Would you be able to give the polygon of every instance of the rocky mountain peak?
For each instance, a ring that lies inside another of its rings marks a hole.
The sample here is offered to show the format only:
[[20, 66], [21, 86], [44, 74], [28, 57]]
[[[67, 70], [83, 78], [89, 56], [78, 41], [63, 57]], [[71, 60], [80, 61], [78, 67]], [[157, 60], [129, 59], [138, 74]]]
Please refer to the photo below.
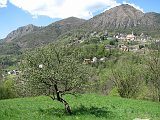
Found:
[[138, 10], [132, 6], [131, 6], [127, 4], [123, 4], [119, 6], [117, 6], [108, 10], [103, 13], [106, 14], [113, 14], [117, 16], [117, 17], [121, 17], [119, 16], [124, 17], [122, 16], [129, 17], [134, 17], [132, 16], [140, 17], [144, 16], [144, 13], [142, 11]]
[[103, 29], [108, 28], [118, 29], [119, 28], [130, 28], [138, 26], [140, 23], [141, 25], [141, 20], [144, 16], [145, 15], [142, 11], [138, 10], [132, 6], [131, 6], [127, 4], [123, 4], [119, 6], [117, 6], [108, 10], [101, 14], [98, 14], [100, 15], [94, 17], [88, 21], [89, 24], [93, 24], [91, 25], [95, 28], [99, 27]]
[[6, 38], [5, 39], [6, 42], [10, 42], [11, 41], [15, 38], [17, 38], [30, 33], [37, 30], [39, 28], [31, 24], [30, 24], [22, 27], [20, 27], [16, 30], [15, 30], [8, 34]]

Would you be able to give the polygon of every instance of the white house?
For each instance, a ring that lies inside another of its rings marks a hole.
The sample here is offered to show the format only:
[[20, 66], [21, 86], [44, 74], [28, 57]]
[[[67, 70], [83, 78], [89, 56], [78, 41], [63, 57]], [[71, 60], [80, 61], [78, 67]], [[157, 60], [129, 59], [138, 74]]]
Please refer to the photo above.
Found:
[[132, 34], [128, 34], [126, 37], [127, 40], [135, 40], [136, 38], [136, 37], [133, 33], [132, 31]]
[[98, 57], [93, 57], [92, 62], [95, 63], [96, 63], [98, 59], [96, 58]]

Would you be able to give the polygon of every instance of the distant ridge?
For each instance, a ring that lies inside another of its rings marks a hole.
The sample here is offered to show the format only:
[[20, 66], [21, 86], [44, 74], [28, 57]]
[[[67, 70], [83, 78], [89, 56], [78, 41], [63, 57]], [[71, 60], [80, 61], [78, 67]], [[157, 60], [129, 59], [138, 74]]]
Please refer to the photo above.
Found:
[[28, 48], [32, 48], [37, 46], [41, 46], [52, 42], [57, 40], [60, 37], [68, 32], [72, 33], [78, 31], [83, 31], [87, 32], [96, 31], [103, 31], [105, 30], [113, 32], [122, 32], [129, 33], [133, 31], [140, 34], [142, 32], [149, 35], [156, 36], [160, 37], [159, 30], [160, 32], [160, 14], [152, 12], [148, 13], [143, 13], [142, 11], [138, 10], [132, 6], [131, 6], [127, 4], [122, 4], [122, 5], [112, 8], [88, 20], [80, 19], [79, 18], [71, 17], [55, 22], [45, 27], [37, 27], [31, 24], [23, 27], [21, 27], [7, 35], [7, 36], [3, 41], [4, 43], [13, 42], [13, 43], [18, 45], [21, 49]]
[[19, 28], [8, 34], [4, 41], [9, 42], [15, 42], [22, 48], [31, 48], [36, 46], [40, 46], [46, 44], [47, 44], [56, 40], [60, 35], [64, 34], [64, 33], [76, 28], [85, 22], [85, 20], [73, 17], [69, 17], [69, 18], [64, 19], [51, 24], [45, 27], [37, 27], [33, 25], [29, 25], [22, 27]]
[[15, 30], [8, 34], [6, 38], [5, 37], [6, 42], [10, 42], [11, 41], [15, 38], [19, 38], [30, 33], [39, 29], [40, 28], [31, 24], [30, 24], [22, 27], [20, 27], [16, 30]]

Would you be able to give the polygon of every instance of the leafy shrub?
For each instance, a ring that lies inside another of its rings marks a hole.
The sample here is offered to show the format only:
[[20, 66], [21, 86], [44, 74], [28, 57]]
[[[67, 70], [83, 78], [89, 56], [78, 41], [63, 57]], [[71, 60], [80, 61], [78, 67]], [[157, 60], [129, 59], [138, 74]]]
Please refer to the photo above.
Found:
[[113, 71], [112, 69], [113, 78], [115, 85], [117, 88], [119, 95], [122, 97], [130, 98], [137, 97], [139, 92], [141, 89], [143, 81], [144, 77], [143, 79], [143, 75], [142, 71], [143, 72], [141, 68], [142, 68], [142, 65], [139, 65], [135, 64], [131, 61], [126, 61], [128, 60], [122, 61], [120, 60], [116, 66], [116, 67]]
[[4, 81], [0, 81], [0, 99], [5, 99], [14, 98], [15, 97], [15, 93], [13, 89], [14, 84], [13, 80], [8, 80]]

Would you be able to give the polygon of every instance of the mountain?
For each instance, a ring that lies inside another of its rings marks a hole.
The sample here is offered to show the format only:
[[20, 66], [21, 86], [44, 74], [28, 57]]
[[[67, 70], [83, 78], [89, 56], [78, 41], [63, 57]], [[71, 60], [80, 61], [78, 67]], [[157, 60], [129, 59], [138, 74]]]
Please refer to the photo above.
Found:
[[89, 20], [83, 25], [83, 29], [88, 29], [88, 30], [92, 28], [94, 30], [104, 30], [106, 29], [110, 31], [118, 31], [116, 30], [124, 31], [133, 30], [137, 31], [138, 30], [142, 32], [145, 31], [149, 32], [146, 29], [152, 30], [156, 32], [160, 27], [160, 14], [156, 13], [143, 13], [142, 11], [138, 10], [135, 8], [127, 4], [123, 4], [119, 6], [117, 6], [106, 11], [105, 12], [98, 15], [94, 17]]
[[37, 27], [31, 24], [29, 24], [29, 25], [21, 27], [20, 27], [16, 30], [15, 30], [8, 34], [6, 38], [5, 39], [6, 42], [11, 42], [13, 39], [18, 38], [19, 38], [30, 33], [34, 31], [36, 31], [40, 28], [38, 27]]
[[101, 29], [108, 28], [117, 28], [121, 27], [123, 28], [137, 26], [139, 24], [140, 20], [144, 15], [144, 13], [140, 11], [129, 5], [122, 5], [115, 7], [110, 9], [110, 10], [105, 11], [105, 12], [94, 17], [88, 21], [88, 24], [92, 25], [94, 29], [95, 28], [103, 28]]
[[66, 32], [67, 32], [74, 29], [80, 25], [85, 22], [85, 20], [73, 17], [69, 17], [71, 18], [64, 19], [51, 24], [45, 27], [43, 27], [39, 28], [32, 25], [28, 25], [23, 27], [21, 27], [14, 31], [9, 34], [5, 39], [6, 42], [10, 41], [15, 42], [22, 48], [32, 48], [36, 46], [39, 46], [50, 43], [50, 42], [55, 41], [58, 37]]
[[5, 46], [9, 44], [9, 48], [11, 48], [14, 50], [18, 48], [19, 50], [27, 48], [33, 48], [38, 46], [42, 46], [57, 40], [59, 39], [63, 39], [62, 36], [68, 33], [74, 34], [82, 31], [84, 35], [86, 32], [99, 31], [106, 31], [117, 33], [115, 32], [120, 32], [131, 33], [131, 31], [135, 32], [138, 34], [142, 33], [150, 35], [154, 37], [160, 37], [159, 30], [160, 32], [160, 14], [151, 12], [149, 13], [144, 13], [141, 11], [127, 4], [122, 4], [122, 5], [112, 8], [88, 20], [85, 20], [73, 17], [67, 18], [53, 23], [45, 27], [37, 27], [33, 25], [26, 25], [28, 26], [21, 27], [14, 31], [9, 34], [8, 35], [0, 44], [0, 51], [4, 51]]
[[[145, 14], [143, 19], [146, 20], [147, 19], [148, 20], [148, 24], [151, 25], [159, 27], [160, 25], [160, 14], [158, 13], [150, 12]], [[145, 21], [141, 20], [144, 22], [147, 22]]]

